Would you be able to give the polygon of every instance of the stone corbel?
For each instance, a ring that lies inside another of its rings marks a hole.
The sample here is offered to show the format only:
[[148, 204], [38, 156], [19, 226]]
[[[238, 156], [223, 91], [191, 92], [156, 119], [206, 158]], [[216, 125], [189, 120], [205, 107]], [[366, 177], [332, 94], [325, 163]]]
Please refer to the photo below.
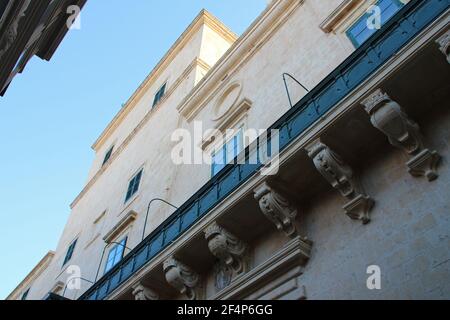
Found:
[[190, 300], [201, 300], [203, 296], [203, 289], [201, 285], [201, 281], [200, 276], [189, 267], [184, 264], [173, 257], [171, 257], [165, 261], [163, 265], [163, 268], [167, 282], [174, 288], [178, 290], [182, 294], [183, 294]]
[[139, 300], [143, 301], [150, 300], [150, 301], [155, 300], [160, 300], [159, 296], [157, 293], [141, 284], [140, 282], [132, 287], [132, 294], [135, 298], [135, 300]]
[[248, 246], [238, 238], [216, 223], [215, 222], [205, 229], [205, 237], [208, 242], [208, 246], [212, 254], [219, 260], [215, 267], [216, 289], [220, 290], [225, 288], [231, 283], [232, 279], [243, 273], [247, 272], [249, 263], [248, 254]]
[[439, 38], [436, 41], [436, 42], [440, 47], [439, 46], [440, 51], [444, 54], [447, 59], [448, 63], [450, 63], [450, 30], [449, 30]]
[[398, 103], [394, 101], [384, 92], [380, 89], [378, 89], [361, 103], [371, 118], [371, 121], [374, 126], [386, 135], [393, 146], [403, 149], [411, 158], [406, 164], [409, 169], [409, 173], [416, 177], [420, 177], [425, 176], [430, 182], [438, 178], [437, 170], [441, 157], [437, 152], [425, 148], [423, 142], [418, 124], [411, 120]]
[[260, 208], [262, 212], [270, 221], [274, 223], [278, 230], [283, 232], [288, 236], [292, 238], [298, 235], [297, 229], [295, 224], [295, 220], [297, 215], [297, 210], [286, 197], [276, 190], [266, 182], [262, 182], [258, 187], [254, 189], [254, 197], [259, 203]]
[[365, 224], [370, 223], [370, 211], [374, 205], [374, 201], [369, 196], [364, 193], [358, 180], [355, 176], [352, 169], [343, 161], [339, 155], [323, 143], [319, 139], [310, 144], [306, 149], [310, 158], [313, 160], [315, 166], [322, 176], [349, 201], [343, 208], [348, 216], [352, 219], [356, 220], [360, 220]]

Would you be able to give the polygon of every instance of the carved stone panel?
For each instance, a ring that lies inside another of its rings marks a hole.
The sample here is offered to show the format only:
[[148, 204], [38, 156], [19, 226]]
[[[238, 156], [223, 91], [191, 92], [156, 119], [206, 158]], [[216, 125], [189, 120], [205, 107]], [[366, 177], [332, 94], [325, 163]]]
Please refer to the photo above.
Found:
[[343, 161], [339, 155], [319, 140], [316, 140], [306, 148], [309, 156], [312, 159], [315, 166], [322, 176], [349, 201], [343, 208], [349, 217], [356, 220], [360, 220], [365, 224], [371, 221], [369, 213], [373, 206], [374, 202], [371, 198], [364, 193], [358, 179], [355, 176], [352, 169]]
[[157, 293], [141, 284], [140, 282], [131, 288], [133, 289], [132, 294], [135, 298], [135, 300], [143, 300], [141, 301], [150, 300], [160, 300], [159, 296]]
[[446, 33], [436, 40], [436, 43], [438, 43], [440, 51], [444, 54], [447, 59], [448, 63], [450, 63], [450, 30], [446, 32]]
[[203, 297], [203, 289], [201, 285], [201, 281], [200, 276], [189, 267], [173, 257], [171, 257], [165, 261], [163, 265], [163, 268], [167, 282], [174, 288], [178, 290], [182, 294], [183, 294], [190, 300], [201, 300]]
[[4, 34], [0, 38], [0, 59], [2, 59], [5, 53], [9, 50], [16, 39], [18, 35], [19, 30], [19, 26], [24, 23], [24, 17], [26, 17], [28, 7], [30, 6], [31, 0], [25, 0], [20, 10], [17, 14], [16, 19], [11, 23], [9, 25]]
[[248, 251], [248, 246], [238, 238], [215, 222], [205, 229], [205, 237], [208, 242], [208, 246], [211, 252], [218, 260], [214, 268], [216, 289], [220, 290], [228, 286], [235, 277], [248, 271], [249, 262]]
[[274, 223], [278, 230], [284, 232], [287, 236], [292, 237], [297, 236], [297, 230], [295, 225], [295, 221], [297, 214], [297, 210], [286, 197], [272, 187], [266, 182], [264, 182], [254, 190], [254, 196], [257, 201], [259, 201], [259, 205], [263, 213], [268, 219]]
[[406, 164], [411, 175], [419, 177], [424, 175], [430, 182], [438, 178], [437, 168], [441, 158], [439, 154], [424, 147], [419, 125], [412, 120], [408, 116], [397, 102], [393, 101], [388, 95], [379, 88], [375, 92], [362, 102], [365, 109], [370, 116], [373, 125], [387, 136], [390, 143], [394, 146], [400, 148], [412, 157]]

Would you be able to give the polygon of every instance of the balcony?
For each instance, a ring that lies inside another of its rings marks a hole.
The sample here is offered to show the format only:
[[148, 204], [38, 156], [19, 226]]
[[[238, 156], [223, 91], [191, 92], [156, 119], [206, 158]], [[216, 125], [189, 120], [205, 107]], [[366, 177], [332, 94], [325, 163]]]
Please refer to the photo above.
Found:
[[[268, 129], [279, 129], [280, 157], [281, 168], [275, 180], [259, 175], [262, 165], [239, 164], [227, 166], [187, 201], [171, 216], [80, 297], [81, 300], [133, 299], [131, 287], [137, 281], [149, 285], [163, 297], [176, 297], [177, 291], [167, 285], [163, 266], [168, 257], [175, 255], [179, 260], [190, 261], [189, 267], [199, 274], [206, 274], [214, 264], [214, 257], [210, 252], [203, 232], [207, 226], [214, 222], [239, 237], [245, 243], [255, 247], [264, 241], [264, 236], [274, 230], [273, 224], [263, 215], [255, 198], [255, 190], [266, 182], [281, 190], [289, 198], [301, 203], [330, 188], [329, 184], [322, 178], [305, 150], [311, 142], [318, 138], [345, 159], [357, 172], [361, 164], [361, 158], [376, 159], [376, 153], [385, 148], [385, 137], [373, 128], [361, 104], [362, 99], [372, 90], [381, 87], [393, 90], [408, 84], [408, 95], [398, 91], [396, 98], [400, 101], [420, 101], [420, 96], [438, 90], [441, 84], [450, 81], [448, 72], [438, 72], [448, 66], [433, 38], [427, 38], [422, 32], [437, 22], [448, 11], [450, 4], [448, 0], [413, 0], [392, 18], [387, 24], [360, 47], [317, 86]], [[247, 273], [252, 277], [265, 276], [267, 272], [293, 274], [301, 272], [295, 265], [306, 263], [309, 251], [309, 242], [301, 237], [288, 237], [287, 243], [282, 236], [276, 238], [276, 243], [283, 243], [285, 261], [275, 252], [273, 258], [262, 262]], [[243, 298], [242, 291], [252, 292], [254, 283], [242, 276], [239, 281], [211, 297], [217, 299]], [[420, 117], [425, 111], [412, 102], [407, 112]], [[434, 80], [415, 84], [408, 79], [425, 78]], [[350, 207], [347, 213], [355, 219], [369, 219], [369, 217], [354, 216]], [[251, 146], [245, 153], [248, 161]], [[448, 22], [440, 22], [443, 29]], [[297, 221], [292, 223], [302, 229]], [[436, 33], [429, 37], [438, 37]], [[418, 46], [413, 48], [413, 42]]]

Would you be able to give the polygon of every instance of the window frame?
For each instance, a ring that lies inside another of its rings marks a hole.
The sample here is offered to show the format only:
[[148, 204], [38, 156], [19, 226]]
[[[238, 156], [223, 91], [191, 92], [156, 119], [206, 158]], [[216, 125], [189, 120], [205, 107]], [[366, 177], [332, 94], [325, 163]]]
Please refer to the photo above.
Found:
[[159, 89], [155, 93], [152, 105], [152, 109], [155, 108], [164, 97], [166, 93], [167, 89], [167, 81], [162, 85], [161, 85]]
[[[233, 163], [240, 153], [245, 150], [244, 133], [244, 124], [237, 129], [235, 134], [230, 138], [223, 143], [220, 148], [213, 147], [211, 153], [211, 178], [215, 177], [224, 168], [229, 164]], [[234, 145], [235, 150], [233, 151], [234, 155], [233, 159], [228, 159], [229, 152], [228, 152], [227, 148], [232, 141], [237, 141]], [[223, 164], [218, 164], [213, 161], [218, 153], [223, 153]], [[220, 169], [217, 170], [215, 169], [220, 166]]]
[[[347, 37], [351, 42], [355, 49], [356, 48], [357, 48], [364, 44], [376, 31], [372, 34], [367, 39], [360, 43], [357, 39], [352, 33], [353, 29], [357, 27], [361, 22], [367, 20], [367, 18], [371, 15], [366, 11], [359, 17], [350, 25], [345, 32], [345, 33]], [[397, 11], [394, 15], [405, 6], [405, 3], [399, 0], [388, 0], [399, 9]], [[378, 5], [380, 2], [385, 0], [378, 0], [372, 5]], [[382, 22], [382, 26], [389, 21], [391, 17], [386, 21]]]
[[[131, 179], [129, 179], [124, 203], [127, 204], [139, 191], [144, 173], [144, 169], [142, 168], [141, 168], [133, 175]], [[138, 180], [137, 186], [135, 179], [139, 176], [140, 176]], [[131, 192], [129, 191], [132, 190]]]
[[105, 154], [104, 159], [102, 163], [102, 167], [110, 161], [108, 160], [110, 160], [114, 150], [115, 145], [112, 145]]
[[[108, 272], [118, 264], [123, 259], [125, 255], [125, 251], [127, 248], [128, 238], [129, 238], [127, 233], [126, 235], [122, 236], [120, 241], [114, 241], [113, 245], [108, 251], [108, 252], [104, 267], [104, 275]], [[117, 252], [117, 248], [121, 248], [120, 257], [116, 262], [117, 256], [118, 258]], [[111, 260], [111, 254], [114, 252], [114, 256], [113, 256]], [[112, 259], [112, 264], [109, 263]]]
[[68, 246], [65, 257], [63, 263], [63, 267], [67, 265], [67, 264], [72, 258], [75, 251], [76, 246], [78, 241], [78, 238], [76, 238], [76, 239], [72, 241], [70, 245]]
[[22, 301], [26, 301], [28, 296], [31, 289], [32, 288], [29, 288], [27, 289], [22, 293], [21, 298], [20, 300]]

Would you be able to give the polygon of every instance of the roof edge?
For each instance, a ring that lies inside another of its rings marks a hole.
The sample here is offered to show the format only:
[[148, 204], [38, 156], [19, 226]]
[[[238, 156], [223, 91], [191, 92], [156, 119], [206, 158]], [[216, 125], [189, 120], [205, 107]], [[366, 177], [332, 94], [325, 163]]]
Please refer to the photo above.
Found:
[[115, 130], [130, 111], [132, 110], [136, 103], [142, 96], [145, 90], [165, 69], [187, 42], [202, 25], [207, 25], [219, 34], [225, 39], [231, 43], [237, 40], [238, 36], [217, 18], [205, 9], [202, 9], [196, 17], [181, 35], [170, 48], [168, 51], [135, 91], [125, 104], [111, 121], [94, 143], [91, 148], [96, 151], [100, 148], [107, 139]]
[[32, 281], [42, 273], [48, 266], [54, 257], [55, 255], [55, 251], [49, 251], [38, 263], [19, 284], [6, 298], [5, 300], [12, 300], [15, 295], [20, 291], [21, 291], [25, 288], [28, 287], [29, 283]]

